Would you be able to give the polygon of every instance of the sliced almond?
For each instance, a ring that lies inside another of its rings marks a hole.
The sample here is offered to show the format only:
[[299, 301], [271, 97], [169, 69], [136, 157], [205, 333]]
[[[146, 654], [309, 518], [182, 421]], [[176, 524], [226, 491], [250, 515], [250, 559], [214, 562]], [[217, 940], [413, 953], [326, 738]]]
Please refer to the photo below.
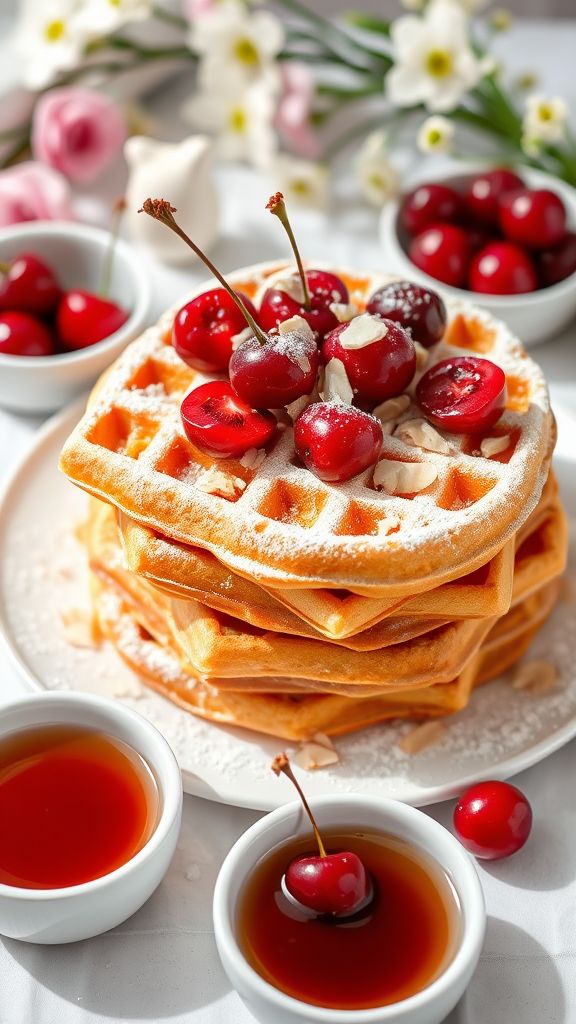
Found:
[[416, 341], [415, 340], [414, 345], [416, 352], [416, 370], [418, 371], [424, 368], [428, 363], [430, 355], [429, 350]]
[[264, 449], [251, 448], [241, 457], [239, 461], [241, 465], [248, 469], [255, 470], [260, 466], [266, 457], [266, 453]]
[[373, 415], [383, 423], [398, 419], [408, 408], [411, 402], [410, 395], [403, 394], [387, 400], [381, 403], [373, 409]]
[[556, 668], [551, 662], [544, 660], [536, 660], [531, 662], [526, 662], [517, 667], [511, 678], [511, 684], [514, 689], [524, 691], [534, 695], [546, 694], [555, 688], [558, 680], [558, 672]]
[[85, 609], [71, 607], [62, 611], [60, 615], [64, 636], [67, 642], [73, 647], [94, 649], [99, 646], [99, 636], [97, 626], [93, 615]]
[[289, 295], [295, 301], [301, 305], [305, 303], [305, 297], [302, 282], [299, 273], [295, 271], [284, 270], [270, 277], [266, 283], [266, 287], [281, 291]]
[[323, 734], [317, 734], [308, 741], [301, 744], [294, 757], [294, 760], [299, 767], [305, 770], [316, 770], [339, 762], [339, 756], [329, 738]]
[[252, 329], [247, 325], [243, 330], [236, 334], [231, 337], [231, 344], [234, 352], [240, 345], [249, 340], [253, 335]]
[[245, 489], [246, 485], [245, 481], [239, 478], [223, 472], [215, 467], [211, 467], [200, 475], [195, 482], [195, 487], [203, 492], [229, 499], [234, 499]]
[[338, 337], [341, 347], [347, 350], [357, 350], [368, 346], [386, 337], [388, 330], [386, 323], [378, 317], [365, 313], [354, 318]]
[[443, 436], [426, 420], [422, 418], [417, 418], [401, 422], [393, 434], [408, 445], [445, 455], [449, 455], [452, 449]]
[[332, 358], [327, 364], [325, 368], [324, 379], [322, 387], [321, 396], [325, 402], [332, 401], [339, 401], [347, 404], [351, 404], [353, 399], [353, 390], [348, 379], [344, 365], [340, 359]]
[[278, 330], [279, 334], [284, 335], [296, 332], [305, 334], [311, 338], [313, 337], [314, 333], [306, 320], [301, 315], [295, 315], [290, 318], [281, 322], [278, 326]]
[[352, 320], [358, 313], [357, 307], [351, 303], [344, 303], [336, 301], [329, 304], [329, 309], [334, 315], [340, 323], [346, 323]]
[[303, 410], [310, 404], [319, 400], [319, 395], [316, 387], [313, 392], [309, 395], [302, 396], [286, 406], [286, 411], [293, 423], [294, 423]]
[[511, 440], [509, 435], [502, 435], [504, 436], [488, 437], [484, 438], [481, 443], [480, 448], [481, 455], [486, 458], [490, 458], [495, 455], [500, 453], [508, 448]]
[[435, 745], [443, 739], [447, 732], [446, 727], [439, 721], [429, 721], [417, 726], [401, 738], [398, 745], [403, 752], [409, 755], [415, 755]]
[[397, 495], [418, 493], [432, 484], [437, 478], [437, 468], [430, 463], [405, 463], [393, 460], [382, 459], [375, 467], [373, 479], [374, 485], [382, 488], [390, 494]]

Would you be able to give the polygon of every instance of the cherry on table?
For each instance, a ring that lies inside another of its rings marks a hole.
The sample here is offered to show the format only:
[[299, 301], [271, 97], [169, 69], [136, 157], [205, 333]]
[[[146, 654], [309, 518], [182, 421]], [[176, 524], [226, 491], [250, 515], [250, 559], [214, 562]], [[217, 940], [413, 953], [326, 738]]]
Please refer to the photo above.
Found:
[[76, 288], [64, 294], [58, 306], [56, 321], [59, 339], [63, 347], [68, 350], [76, 350], [88, 347], [108, 337], [122, 327], [130, 315], [116, 303], [91, 292]]
[[228, 381], [212, 381], [201, 385], [187, 394], [181, 405], [181, 417], [184, 430], [190, 441], [202, 452], [221, 458], [240, 457], [252, 448], [261, 448], [267, 445], [277, 431], [277, 421], [271, 412], [256, 412], [237, 395]]
[[474, 256], [471, 264], [468, 283], [471, 290], [481, 293], [506, 295], [533, 292], [538, 284], [535, 268], [532, 260], [526, 251], [513, 243], [495, 241], [487, 245]]
[[253, 408], [280, 408], [303, 396], [311, 393], [315, 385], [320, 356], [315, 337], [305, 323], [302, 330], [296, 328], [282, 333], [266, 334], [264, 342], [254, 335], [240, 345], [232, 355], [229, 366], [230, 380], [237, 394]]
[[471, 786], [460, 798], [454, 812], [454, 826], [456, 834], [464, 847], [478, 858], [493, 860], [510, 856], [523, 847], [529, 836], [532, 824], [532, 811], [528, 800], [518, 788], [508, 783], [495, 780], [490, 780]]
[[565, 238], [556, 246], [539, 252], [537, 258], [538, 273], [542, 287], [546, 287], [556, 284], [576, 272], [576, 232], [567, 232]]
[[463, 200], [459, 193], [451, 187], [438, 183], [428, 183], [419, 186], [404, 196], [400, 208], [400, 222], [410, 235], [417, 235], [432, 223], [443, 221], [451, 222], [459, 220], [463, 213]]
[[[175, 350], [182, 360], [188, 365], [202, 372], [217, 373], [226, 371], [233, 351], [233, 338], [244, 330], [247, 325], [244, 315], [224, 288], [214, 288], [197, 296], [179, 310], [174, 320], [172, 337]], [[250, 314], [257, 320], [257, 313], [253, 305], [247, 297], [241, 293], [236, 293]]]
[[7, 264], [0, 264], [0, 269], [3, 275], [0, 281], [0, 309], [20, 311], [43, 317], [49, 316], [56, 310], [62, 291], [55, 274], [51, 267], [35, 253], [22, 253]]
[[558, 195], [549, 189], [521, 189], [504, 195], [500, 201], [500, 227], [510, 241], [535, 249], [545, 249], [560, 243], [566, 234], [566, 210], [564, 204]]
[[343, 363], [351, 386], [358, 402], [374, 406], [391, 397], [401, 394], [412, 380], [416, 367], [416, 352], [412, 339], [400, 324], [367, 313], [363, 316], [375, 322], [375, 326], [383, 330], [383, 337], [359, 348], [346, 348], [342, 337], [355, 323], [354, 319], [350, 324], [341, 324], [326, 337], [322, 350], [322, 358], [326, 364], [334, 357]]
[[409, 250], [409, 257], [418, 268], [438, 280], [455, 287], [464, 286], [471, 254], [469, 238], [465, 230], [453, 224], [438, 222], [426, 228], [412, 240]]
[[464, 356], [442, 360], [429, 369], [421, 378], [416, 389], [416, 399], [428, 420], [439, 428], [455, 433], [475, 433], [490, 429], [500, 417], [504, 409], [506, 394], [506, 378], [502, 369], [489, 360], [472, 356]]
[[56, 352], [54, 342], [50, 331], [44, 324], [29, 314], [19, 311], [6, 311], [0, 313], [0, 354], [31, 357], [43, 357], [52, 355]]
[[323, 481], [335, 483], [343, 482], [355, 476], [376, 462], [382, 445], [383, 435], [380, 423], [373, 417], [352, 406], [334, 402], [311, 403], [300, 415], [294, 425], [294, 442], [297, 454], [307, 468]]
[[370, 297], [366, 308], [368, 313], [399, 323], [405, 330], [409, 330], [413, 340], [428, 348], [441, 340], [445, 330], [447, 318], [444, 302], [436, 292], [408, 281], [394, 281], [379, 289]]
[[464, 199], [469, 212], [474, 218], [482, 224], [497, 226], [499, 219], [499, 200], [508, 192], [524, 188], [524, 182], [517, 174], [507, 168], [495, 168], [476, 175], [469, 179], [464, 194]]

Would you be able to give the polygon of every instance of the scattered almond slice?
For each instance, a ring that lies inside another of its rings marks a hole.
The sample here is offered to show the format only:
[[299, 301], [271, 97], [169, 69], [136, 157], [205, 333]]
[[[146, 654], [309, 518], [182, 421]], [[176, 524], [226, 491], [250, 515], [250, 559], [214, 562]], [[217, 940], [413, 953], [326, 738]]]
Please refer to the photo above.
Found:
[[535, 695], [541, 695], [549, 692], [555, 688], [558, 680], [558, 673], [556, 668], [552, 663], [545, 660], [537, 660], [524, 663], [517, 667], [512, 676], [511, 683], [513, 689], [523, 691]]
[[278, 326], [278, 331], [280, 335], [285, 335], [296, 332], [302, 333], [312, 338], [314, 333], [306, 320], [301, 315], [295, 315], [290, 318], [281, 322]]
[[415, 755], [435, 745], [443, 739], [447, 732], [446, 728], [441, 721], [428, 721], [417, 726], [401, 738], [398, 745], [403, 752], [409, 755]]
[[396, 420], [407, 410], [411, 402], [410, 396], [406, 394], [402, 394], [384, 401], [374, 408], [372, 414], [383, 423]]
[[298, 272], [287, 269], [271, 276], [266, 283], [266, 288], [282, 291], [288, 295], [295, 301], [301, 305], [305, 302], [304, 292], [302, 282]]
[[338, 337], [341, 347], [347, 350], [357, 350], [368, 346], [386, 337], [388, 330], [386, 323], [377, 317], [364, 313], [354, 318]]
[[482, 440], [480, 447], [481, 455], [486, 458], [489, 458], [504, 451], [510, 444], [510, 435], [503, 435], [505, 436], [487, 437]]
[[340, 323], [346, 323], [352, 320], [357, 315], [358, 311], [355, 305], [351, 303], [344, 303], [336, 301], [329, 304], [329, 309], [334, 315]]
[[312, 770], [316, 770], [339, 762], [339, 757], [329, 737], [321, 733], [314, 735], [311, 739], [302, 743], [294, 756], [295, 763], [301, 768], [308, 771]]
[[344, 365], [341, 360], [332, 357], [326, 365], [322, 387], [321, 396], [324, 401], [339, 401], [347, 404], [351, 404], [353, 399], [353, 390], [348, 379]]
[[445, 438], [426, 420], [421, 417], [401, 422], [394, 432], [395, 436], [408, 445], [445, 455], [449, 455], [452, 450]]
[[255, 470], [260, 466], [266, 457], [266, 453], [264, 449], [251, 448], [241, 457], [239, 461], [242, 466], [248, 469]]
[[414, 345], [416, 352], [416, 371], [423, 369], [427, 364], [429, 360], [430, 354], [429, 350], [427, 349], [417, 341], [415, 341]]
[[85, 609], [71, 607], [62, 611], [60, 615], [64, 636], [67, 642], [73, 647], [94, 649], [99, 646], [100, 640], [97, 625], [93, 615]]
[[234, 352], [240, 345], [249, 340], [253, 335], [252, 329], [247, 325], [243, 330], [236, 334], [231, 337], [231, 344]]
[[245, 481], [239, 478], [223, 472], [215, 467], [211, 467], [200, 475], [195, 482], [195, 487], [203, 492], [226, 498], [235, 498], [245, 489], [246, 485]]
[[413, 494], [418, 493], [432, 484], [437, 478], [438, 473], [436, 467], [429, 463], [405, 463], [393, 460], [384, 460], [377, 463], [374, 471], [373, 482], [376, 487], [381, 487], [390, 494]]
[[310, 404], [319, 400], [319, 395], [316, 387], [310, 395], [305, 395], [295, 400], [285, 407], [288, 414], [293, 423], [294, 423], [303, 410]]

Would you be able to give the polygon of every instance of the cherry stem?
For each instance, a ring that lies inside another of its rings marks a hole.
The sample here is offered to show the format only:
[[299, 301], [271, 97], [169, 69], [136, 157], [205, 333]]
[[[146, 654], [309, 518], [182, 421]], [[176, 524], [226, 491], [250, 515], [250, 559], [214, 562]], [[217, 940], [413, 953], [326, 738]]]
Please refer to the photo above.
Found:
[[270, 766], [276, 775], [285, 774], [295, 787], [299, 795], [305, 810], [310, 820], [316, 841], [318, 845], [320, 857], [323, 858], [327, 855], [317, 824], [303, 791], [292, 770], [288, 756], [284, 753], [276, 756]]
[[311, 299], [307, 281], [302, 261], [292, 228], [289, 221], [284, 198], [282, 193], [278, 192], [269, 199], [266, 207], [273, 215], [277, 216], [284, 228], [288, 236], [296, 262], [302, 284], [304, 297], [304, 306], [308, 311], [311, 307]]
[[213, 275], [221, 284], [240, 311], [258, 341], [262, 345], [268, 341], [268, 337], [262, 330], [248, 311], [244, 304], [212, 262], [184, 231], [175, 220], [173, 213], [178, 211], [169, 202], [163, 199], [154, 199], [148, 198], [138, 212], [144, 212], [169, 228], [183, 240], [204, 263]]
[[109, 242], [105, 260], [103, 265], [99, 291], [99, 295], [103, 298], [107, 298], [111, 283], [114, 258], [119, 231], [123, 213], [127, 205], [123, 197], [116, 200], [113, 207], [111, 217]]

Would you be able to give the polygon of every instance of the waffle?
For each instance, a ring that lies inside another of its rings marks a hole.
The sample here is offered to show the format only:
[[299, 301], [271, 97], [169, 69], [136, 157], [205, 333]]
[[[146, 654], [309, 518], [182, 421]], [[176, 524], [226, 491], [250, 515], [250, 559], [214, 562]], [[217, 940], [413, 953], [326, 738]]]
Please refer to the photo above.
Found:
[[[435, 481], [418, 495], [393, 495], [373, 489], [373, 469], [345, 484], [329, 486], [295, 463], [291, 427], [287, 427], [256, 469], [235, 460], [220, 460], [217, 467], [231, 477], [234, 495], [225, 497], [201, 489], [213, 461], [197, 451], [184, 436], [178, 412], [183, 395], [206, 379], [181, 363], [169, 342], [174, 309], [126, 350], [116, 363], [62, 451], [61, 466], [69, 478], [93, 494], [107, 500], [131, 518], [172, 539], [209, 551], [236, 573], [271, 588], [345, 588], [362, 595], [398, 602], [470, 573], [498, 554], [536, 507], [548, 470], [555, 435], [544, 377], [503, 324], [465, 304], [448, 302], [449, 326], [444, 340], [433, 350], [429, 362], [472, 351], [486, 355], [505, 370], [508, 388], [507, 410], [489, 436], [506, 435], [511, 440], [504, 452], [487, 459], [479, 454], [480, 438], [444, 434], [452, 454], [441, 455], [405, 444], [396, 437], [385, 437], [381, 459], [429, 463], [437, 474]], [[230, 276], [233, 286], [251, 294], [279, 265], [254, 266]], [[346, 275], [359, 304], [389, 277]], [[419, 413], [411, 406], [401, 418], [410, 419]], [[198, 293], [213, 284], [206, 281]]]

